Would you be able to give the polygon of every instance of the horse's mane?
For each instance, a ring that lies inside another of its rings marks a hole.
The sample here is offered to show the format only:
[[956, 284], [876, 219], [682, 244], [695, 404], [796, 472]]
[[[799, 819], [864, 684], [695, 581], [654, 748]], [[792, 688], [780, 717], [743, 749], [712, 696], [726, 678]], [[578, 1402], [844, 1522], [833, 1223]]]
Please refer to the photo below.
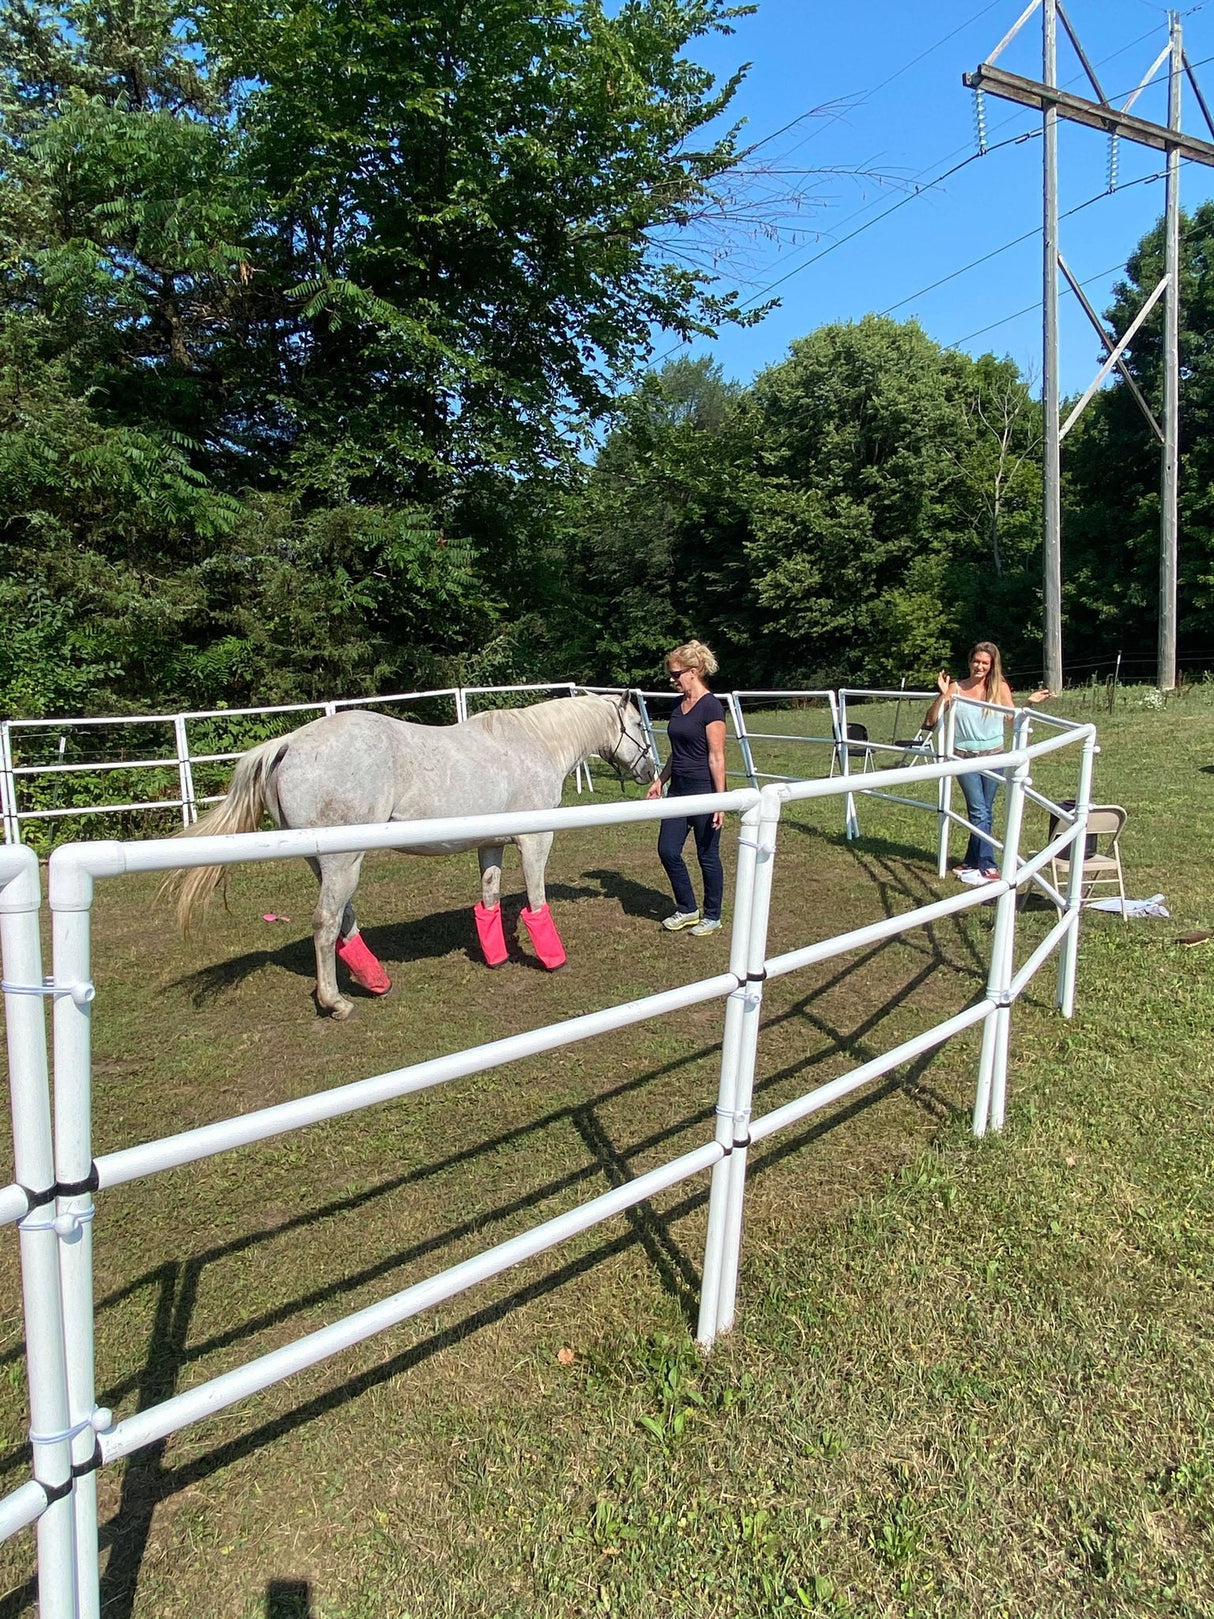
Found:
[[598, 695], [586, 695], [552, 699], [517, 709], [501, 709], [485, 711], [473, 718], [492, 733], [525, 731], [537, 737], [556, 752], [562, 753], [573, 744], [584, 757], [597, 750], [605, 739], [605, 722], [610, 706]]

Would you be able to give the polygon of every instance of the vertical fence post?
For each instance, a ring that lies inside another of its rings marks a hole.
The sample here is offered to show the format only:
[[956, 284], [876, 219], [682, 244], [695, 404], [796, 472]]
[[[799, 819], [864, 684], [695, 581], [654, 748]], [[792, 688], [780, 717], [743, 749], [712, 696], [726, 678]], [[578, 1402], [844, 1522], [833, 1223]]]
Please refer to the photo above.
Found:
[[[1026, 786], [1029, 782], [1029, 761], [1024, 759], [1004, 771], [1007, 793], [1006, 822], [1000, 876], [1010, 885], [997, 901], [987, 982], [987, 997], [997, 1003], [984, 1022], [973, 1122], [974, 1135], [983, 1136], [988, 1127], [997, 1130], [1003, 1128], [1007, 1061], [1010, 1026], [1010, 988], [1014, 964], [1014, 944], [1018, 891], [1014, 881], [1019, 863], [1019, 851]], [[1019, 711], [1014, 719], [1013, 750], [1021, 751], [1027, 744], [1027, 733], [1031, 718], [1027, 711]]]
[[716, 1336], [725, 1242], [730, 1160], [735, 1134], [735, 1102], [742, 1031], [745, 1018], [750, 923], [759, 835], [759, 804], [743, 812], [739, 834], [729, 968], [739, 982], [726, 1001], [717, 1105], [715, 1111], [715, 1138], [726, 1154], [712, 1168], [708, 1221], [705, 1244], [697, 1340], [704, 1352], [710, 1349]]
[[663, 762], [655, 729], [644, 694], [639, 688], [633, 692], [641, 717], [646, 736], [653, 754], [654, 759], [658, 762], [660, 769]]
[[734, 1323], [742, 1232], [743, 1212], [756, 1055], [760, 1023], [775, 849], [784, 790], [779, 784], [762, 788], [752, 897], [747, 935], [746, 977], [738, 1037], [737, 1073], [733, 1099], [733, 1137], [731, 1150], [725, 1162], [727, 1172], [722, 1261], [716, 1325], [717, 1334], [729, 1331]]
[[179, 777], [179, 789], [182, 802], [181, 807], [183, 825], [187, 827], [197, 821], [197, 809], [188, 738], [186, 716], [177, 714], [173, 720]]
[[1086, 853], [1086, 830], [1089, 816], [1094, 759], [1097, 748], [1094, 728], [1085, 736], [1076, 796], [1074, 841], [1070, 844], [1066, 901], [1066, 912], [1074, 918], [1062, 941], [1059, 954], [1056, 996], [1056, 1005], [1066, 1018], [1073, 1016], [1080, 926], [1084, 860]]
[[6, 720], [0, 723], [0, 812], [3, 818], [5, 844], [19, 844], [21, 840], [16, 793], [16, 786], [12, 760], [10, 723]]
[[[56, 1204], [61, 1235], [59, 1251], [71, 1427], [79, 1430], [72, 1439], [72, 1460], [75, 1473], [76, 1597], [80, 1619], [99, 1619], [98, 1544], [96, 1465], [99, 1455], [95, 1428], [108, 1423], [108, 1413], [97, 1412], [95, 1393], [92, 1233], [94, 1183], [91, 1118], [91, 1000], [65, 993], [56, 996], [53, 1017], [55, 1170], [61, 1190]], [[94, 880], [81, 861], [72, 859], [82, 846], [64, 845], [52, 855], [49, 872], [55, 981], [60, 985], [88, 985], [91, 981], [90, 912]], [[94, 854], [106, 846], [94, 844]]]
[[[578, 763], [575, 769], [575, 790], [580, 796], [583, 791], [583, 781], [585, 785], [585, 791], [589, 792], [593, 790], [593, 782], [588, 758]], [[567, 691], [568, 696], [572, 698], [577, 694], [577, 689], [573, 682], [567, 682], [561, 689]]]
[[[18, 1225], [23, 1290], [33, 1476], [52, 1498], [37, 1525], [40, 1619], [76, 1619], [75, 1544], [71, 1482], [70, 1426], [57, 1238], [52, 1200], [37, 1203]], [[39, 994], [6, 993], [5, 1002], [15, 1179], [36, 1197], [46, 1198], [55, 1183], [44, 998]], [[38, 915], [40, 904], [38, 861], [31, 849], [8, 850], [0, 864], [0, 933], [5, 981], [30, 987], [43, 985]]]
[[[938, 876], [942, 878], [948, 874], [951, 800], [953, 777], [942, 776], [938, 781]], [[937, 758], [951, 758], [954, 740], [953, 704], [949, 704], [938, 717], [933, 738], [933, 745]]]
[[468, 719], [467, 695], [463, 687], [457, 687], [454, 692], [454, 696], [456, 712], [456, 723], [462, 723]]
[[[841, 775], [850, 776], [850, 755], [848, 743], [847, 697], [845, 691], [840, 690], [838, 716], [836, 724], [837, 747]], [[858, 820], [856, 811], [855, 796], [849, 792], [845, 795], [845, 837], [850, 840], [859, 836]]]
[[743, 768], [750, 786], [757, 789], [758, 781], [753, 760], [750, 740], [740, 702], [734, 692], [727, 694], [726, 700], [733, 722], [736, 739], [742, 756]]

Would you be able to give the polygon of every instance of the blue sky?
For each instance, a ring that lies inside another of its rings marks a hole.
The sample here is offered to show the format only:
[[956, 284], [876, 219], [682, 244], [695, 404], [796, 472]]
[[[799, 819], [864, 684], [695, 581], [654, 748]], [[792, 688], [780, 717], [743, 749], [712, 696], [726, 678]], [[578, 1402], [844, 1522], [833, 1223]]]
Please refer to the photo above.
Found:
[[[762, 324], [681, 351], [712, 354], [730, 377], [743, 381], [784, 357], [792, 340], [827, 322], [858, 319], [871, 311], [916, 318], [935, 340], [974, 353], [1009, 354], [1030, 376], [1041, 377], [1041, 114], [986, 97], [987, 145], [1021, 134], [1032, 138], [991, 151], [934, 187], [926, 183], [975, 152], [974, 100], [960, 76], [990, 56], [1028, 0], [761, 0], [756, 16], [739, 20], [734, 36], [700, 42], [693, 54], [722, 77], [744, 62], [753, 64], [733, 106], [750, 141], [760, 140], [806, 112], [813, 114], [762, 148], [776, 189], [803, 188], [807, 202], [796, 217], [785, 217], [778, 243], [757, 234], [735, 246], [721, 269], [747, 300], [786, 275], [774, 292], [783, 302]], [[1059, 143], [1060, 212], [1097, 199], [1061, 223], [1061, 250], [1100, 313], [1132, 249], [1164, 210], [1160, 152], [1120, 142], [1118, 190], [1107, 196], [1109, 141], [1097, 131], [1062, 122]], [[1111, 100], [1125, 101], [1167, 42], [1167, 9], [1148, 0], [1066, 0], [1067, 12]], [[1063, 390], [1077, 392], [1091, 380], [1102, 356], [1094, 333], [1069, 293], [1060, 303]], [[1214, 109], [1214, 0], [1183, 12], [1185, 48], [1208, 103]], [[1041, 22], [1034, 15], [999, 59], [999, 65], [1034, 78], [1041, 77]], [[1181, 204], [1189, 210], [1214, 195], [1214, 168], [1182, 166]], [[1136, 114], [1166, 123], [1166, 66], [1134, 105]], [[1091, 94], [1060, 25], [1059, 80], [1079, 93]], [[1186, 82], [1183, 128], [1212, 139]], [[1028, 239], [960, 276], [953, 272], [1028, 232]], [[910, 197], [883, 221], [875, 217]]]

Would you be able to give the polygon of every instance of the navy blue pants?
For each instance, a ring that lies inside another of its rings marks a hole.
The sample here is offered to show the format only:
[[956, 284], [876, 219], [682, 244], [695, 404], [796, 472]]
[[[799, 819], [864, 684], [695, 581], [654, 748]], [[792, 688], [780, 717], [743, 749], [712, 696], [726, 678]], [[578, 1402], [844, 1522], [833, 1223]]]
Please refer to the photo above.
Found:
[[[677, 910], [686, 914], [697, 909], [694, 892], [682, 851], [689, 832], [694, 832], [696, 851], [704, 886], [703, 918], [716, 921], [721, 918], [724, 878], [719, 849], [721, 831], [712, 825], [713, 815], [708, 813], [689, 817], [673, 817], [661, 823], [658, 844], [659, 857], [671, 884]], [[715, 791], [712, 783], [670, 791], [672, 797]]]

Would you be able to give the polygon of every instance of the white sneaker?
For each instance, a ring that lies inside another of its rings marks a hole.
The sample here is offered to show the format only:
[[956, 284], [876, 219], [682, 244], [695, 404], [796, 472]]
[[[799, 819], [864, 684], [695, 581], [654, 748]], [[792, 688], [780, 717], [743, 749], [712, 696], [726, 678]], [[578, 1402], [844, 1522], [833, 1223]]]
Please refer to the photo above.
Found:
[[676, 912], [662, 920], [661, 926], [668, 931], [677, 931], [694, 926], [700, 923], [700, 912], [696, 910], [688, 913]]
[[713, 934], [720, 930], [722, 925], [721, 919], [703, 919], [690, 929], [692, 936], [701, 937]]

